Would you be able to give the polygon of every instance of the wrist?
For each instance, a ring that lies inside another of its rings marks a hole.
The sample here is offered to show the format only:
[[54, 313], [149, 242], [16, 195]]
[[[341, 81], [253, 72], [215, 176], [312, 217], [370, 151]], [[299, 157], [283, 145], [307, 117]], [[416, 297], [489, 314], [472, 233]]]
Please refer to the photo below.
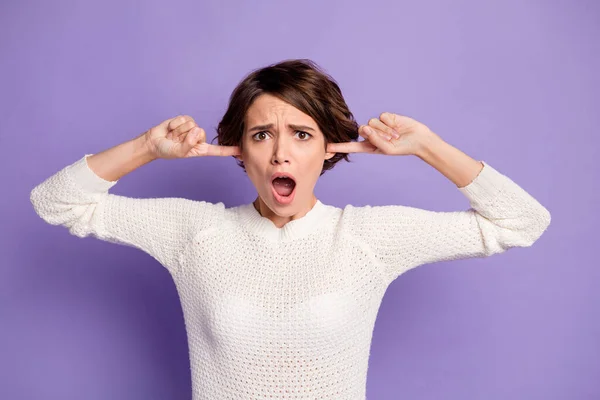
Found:
[[425, 161], [429, 159], [435, 154], [436, 150], [443, 141], [440, 136], [431, 131], [429, 131], [422, 135], [418, 143], [415, 155]]
[[134, 154], [135, 158], [138, 158], [144, 161], [144, 163], [148, 162], [153, 161], [159, 158], [156, 154], [151, 145], [149, 141], [145, 132], [134, 139], [132, 141], [134, 148]]

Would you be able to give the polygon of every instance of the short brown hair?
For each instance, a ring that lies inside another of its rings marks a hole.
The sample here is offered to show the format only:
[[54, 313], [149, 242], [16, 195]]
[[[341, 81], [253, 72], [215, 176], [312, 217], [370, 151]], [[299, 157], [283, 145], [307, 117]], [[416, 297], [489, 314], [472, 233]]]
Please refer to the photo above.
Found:
[[[252, 71], [239, 83], [230, 96], [228, 108], [217, 128], [218, 145], [233, 146], [241, 146], [244, 129], [244, 121], [247, 111], [255, 99], [262, 94], [271, 94], [288, 103], [313, 118], [318, 125], [325, 138], [325, 144], [330, 143], [346, 142], [358, 139], [358, 126], [344, 99], [340, 88], [333, 78], [326, 73], [313, 61], [306, 59], [290, 59]], [[326, 170], [333, 168], [336, 163], [342, 159], [349, 161], [347, 153], [336, 153], [330, 160], [324, 160], [321, 176]], [[238, 164], [244, 168], [243, 162], [238, 160]]]

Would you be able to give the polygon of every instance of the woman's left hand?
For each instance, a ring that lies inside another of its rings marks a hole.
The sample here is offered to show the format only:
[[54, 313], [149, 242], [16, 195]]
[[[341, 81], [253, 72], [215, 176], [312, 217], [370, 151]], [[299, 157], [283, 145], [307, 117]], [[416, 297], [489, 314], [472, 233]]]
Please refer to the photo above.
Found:
[[365, 139], [365, 141], [341, 143], [328, 143], [327, 152], [345, 153], [367, 153], [391, 155], [420, 155], [426, 142], [438, 136], [434, 133], [425, 125], [411, 118], [396, 114], [386, 112], [381, 114], [379, 118], [373, 118], [369, 120], [368, 125], [363, 125], [359, 127], [359, 135]]

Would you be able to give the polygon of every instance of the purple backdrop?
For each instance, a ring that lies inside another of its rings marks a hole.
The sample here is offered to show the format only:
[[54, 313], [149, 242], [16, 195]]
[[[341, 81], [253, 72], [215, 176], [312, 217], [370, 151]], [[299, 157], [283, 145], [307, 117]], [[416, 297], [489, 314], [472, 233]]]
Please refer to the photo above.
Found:
[[[367, 389], [369, 399], [476, 399], [501, 400], [600, 399], [600, 266], [596, 255], [599, 194], [599, 2], [590, 1], [419, 1], [324, 2], [120, 1], [88, 2], [3, 1], [0, 5], [0, 127], [2, 195], [0, 236], [0, 399], [187, 399], [191, 396], [187, 343], [179, 300], [170, 276], [154, 259], [135, 249], [69, 235], [66, 229], [45, 224], [34, 212], [28, 197], [33, 186], [86, 153], [95, 153], [129, 139], [165, 119], [181, 113], [193, 116], [212, 138], [233, 87], [251, 70], [287, 58], [312, 58], [336, 78], [360, 124], [388, 110], [421, 120], [449, 142], [475, 158], [485, 160], [520, 184], [552, 212], [552, 225], [534, 246], [487, 258], [429, 264], [410, 271], [395, 280], [387, 291], [374, 332]], [[320, 178], [316, 194], [325, 204], [401, 204], [442, 211], [466, 209], [469, 204], [448, 179], [415, 157], [357, 155]], [[111, 192], [135, 197], [178, 196], [236, 205], [254, 200], [255, 190], [232, 158], [198, 158], [152, 163], [123, 178]]]

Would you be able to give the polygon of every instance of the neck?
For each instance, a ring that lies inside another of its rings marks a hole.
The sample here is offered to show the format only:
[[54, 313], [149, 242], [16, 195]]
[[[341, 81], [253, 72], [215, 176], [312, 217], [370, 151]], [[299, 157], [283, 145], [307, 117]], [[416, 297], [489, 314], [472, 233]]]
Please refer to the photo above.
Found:
[[313, 207], [316, 203], [317, 199], [313, 193], [310, 201], [306, 206], [301, 208], [299, 212], [295, 214], [287, 216], [282, 216], [277, 214], [270, 209], [262, 199], [258, 196], [256, 200], [252, 203], [257, 211], [258, 211], [260, 215], [271, 220], [276, 227], [281, 228], [290, 221], [295, 220], [301, 218], [307, 214]]

